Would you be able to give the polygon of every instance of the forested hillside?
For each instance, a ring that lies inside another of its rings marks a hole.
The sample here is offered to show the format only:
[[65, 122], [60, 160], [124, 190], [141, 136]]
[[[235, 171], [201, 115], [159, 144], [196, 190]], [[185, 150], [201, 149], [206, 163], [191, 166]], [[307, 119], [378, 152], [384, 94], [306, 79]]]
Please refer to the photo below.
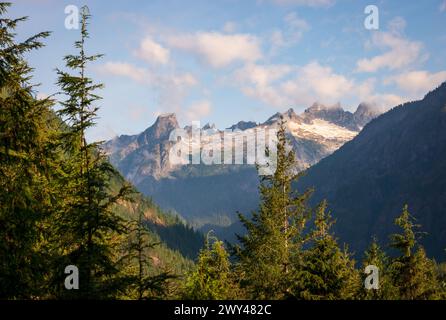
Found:
[[[197, 257], [199, 250], [204, 246], [204, 238], [202, 234], [196, 231], [177, 216], [172, 213], [165, 212], [154, 203], [152, 199], [141, 194], [133, 187], [132, 194], [129, 200], [123, 200], [118, 202], [115, 207], [115, 211], [126, 220], [133, 220], [137, 219], [139, 212], [143, 214], [145, 226], [153, 233], [154, 242], [161, 242], [169, 248], [175, 251], [179, 251], [182, 255], [175, 254], [174, 256], [181, 260], [181, 255], [193, 261]], [[110, 188], [111, 192], [116, 192], [126, 183], [123, 177], [117, 171], [113, 171], [110, 181]]]

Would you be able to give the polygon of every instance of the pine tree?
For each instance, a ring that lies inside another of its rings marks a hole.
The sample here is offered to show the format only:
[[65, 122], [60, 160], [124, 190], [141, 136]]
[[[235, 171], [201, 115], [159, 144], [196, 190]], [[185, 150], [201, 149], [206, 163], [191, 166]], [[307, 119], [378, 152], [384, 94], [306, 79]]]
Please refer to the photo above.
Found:
[[389, 270], [389, 266], [390, 260], [389, 258], [379, 245], [376, 238], [374, 238], [370, 246], [365, 252], [361, 271], [363, 275], [362, 279], [364, 283], [367, 274], [363, 273], [366, 267], [370, 265], [373, 265], [377, 267], [379, 271], [379, 289], [367, 289], [363, 286], [362, 298], [368, 300], [388, 300], [397, 298], [396, 288], [393, 285], [391, 276]]
[[144, 222], [144, 212], [139, 207], [137, 219], [127, 223], [127, 233], [128, 243], [124, 247], [124, 253], [121, 260], [123, 265], [120, 269], [122, 274], [121, 282], [125, 283], [125, 296], [132, 299], [145, 300], [166, 297], [168, 294], [169, 284], [169, 280], [176, 278], [170, 271], [164, 271], [153, 275], [149, 267], [152, 267], [152, 258], [150, 255], [150, 251], [161, 243], [151, 242], [150, 237], [147, 227]]
[[[88, 64], [98, 59], [101, 55], [86, 55], [85, 44], [89, 36], [87, 29], [88, 21], [90, 17], [87, 7], [83, 7], [81, 15], [81, 35], [80, 40], [75, 42], [75, 47], [78, 51], [78, 55], [67, 55], [65, 59], [67, 68], [73, 70], [74, 74], [58, 69], [58, 83], [67, 99], [61, 103], [60, 116], [69, 127], [61, 136], [65, 151], [70, 156], [64, 166], [66, 173], [66, 197], [67, 205], [58, 222], [58, 231], [61, 238], [61, 258], [57, 265], [63, 268], [69, 264], [75, 265], [79, 268], [80, 288], [69, 292], [61, 288], [59, 294], [65, 297], [96, 298], [105, 298], [113, 296], [113, 292], [119, 289], [114, 287], [115, 281], [114, 277], [118, 272], [116, 267], [117, 253], [113, 248], [116, 238], [125, 231], [123, 220], [113, 210], [113, 204], [127, 196], [131, 188], [127, 184], [116, 194], [111, 194], [109, 188], [109, 178], [115, 172], [100, 149], [100, 142], [88, 143], [86, 139], [86, 131], [94, 125], [99, 107], [94, 104], [101, 98], [94, 92], [102, 87], [102, 84], [96, 84], [86, 74]], [[57, 274], [64, 275], [61, 268]], [[57, 284], [61, 282], [56, 278]]]
[[0, 190], [0, 299], [11, 298], [33, 298], [40, 294], [46, 270], [46, 259], [37, 247], [42, 234], [39, 227], [50, 213], [48, 202], [52, 199], [48, 190], [47, 165], [50, 156], [47, 151], [48, 139], [46, 132], [46, 121], [51, 103], [48, 99], [39, 100], [35, 98], [34, 87], [30, 82], [32, 69], [24, 58], [24, 54], [44, 46], [41, 41], [48, 36], [48, 32], [39, 33], [21, 42], [17, 42], [14, 31], [20, 23], [26, 21], [27, 17], [11, 19], [5, 17], [9, 3], [0, 3]]
[[391, 247], [399, 250], [401, 255], [392, 260], [391, 269], [393, 276], [393, 280], [399, 291], [399, 298], [405, 300], [433, 299], [438, 297], [439, 285], [436, 274], [435, 265], [433, 261], [426, 257], [424, 249], [418, 245], [417, 238], [417, 230], [420, 226], [414, 223], [414, 218], [410, 215], [407, 204], [405, 205], [401, 215], [395, 219], [395, 224], [402, 229], [401, 233], [391, 235]]
[[259, 189], [261, 200], [259, 212], [253, 212], [251, 220], [239, 213], [239, 218], [247, 231], [246, 235], [238, 237], [242, 247], [236, 247], [234, 251], [238, 262], [236, 267], [242, 280], [241, 284], [247, 290], [249, 297], [257, 299], [280, 299], [290, 294], [290, 287], [296, 275], [295, 269], [299, 264], [301, 247], [306, 240], [304, 231], [311, 212], [306, 205], [311, 191], [300, 194], [291, 185], [298, 180], [301, 174], [296, 173], [296, 160], [293, 150], [288, 151], [285, 124], [282, 120], [277, 133], [277, 166], [274, 175], [262, 177]]
[[347, 250], [341, 251], [334, 236], [329, 232], [334, 222], [326, 211], [327, 204], [324, 200], [317, 208], [316, 215], [314, 223], [315, 227], [312, 234], [311, 247], [304, 252], [303, 265], [299, 281], [294, 289], [294, 294], [297, 298], [309, 300], [322, 300], [353, 299], [357, 294], [360, 285], [359, 276], [354, 267], [354, 262], [351, 258]]
[[215, 300], [234, 299], [237, 294], [237, 289], [231, 271], [231, 265], [229, 259], [229, 255], [224, 246], [223, 242], [214, 237], [208, 235], [206, 239], [204, 248], [200, 252], [196, 266], [194, 271], [187, 277], [183, 291], [183, 298], [187, 299], [202, 300]]

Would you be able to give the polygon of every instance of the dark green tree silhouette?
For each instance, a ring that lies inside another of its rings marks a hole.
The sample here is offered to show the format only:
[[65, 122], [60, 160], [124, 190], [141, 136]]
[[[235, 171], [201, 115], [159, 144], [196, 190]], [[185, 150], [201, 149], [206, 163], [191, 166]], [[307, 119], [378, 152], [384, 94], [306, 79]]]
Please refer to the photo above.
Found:
[[418, 232], [416, 231], [420, 226], [414, 223], [414, 218], [410, 215], [407, 204], [405, 205], [401, 215], [395, 219], [395, 224], [401, 228], [401, 233], [391, 235], [391, 247], [399, 250], [402, 254], [392, 260], [391, 268], [394, 283], [398, 288], [399, 294], [399, 298], [405, 300], [433, 299], [438, 297], [439, 285], [436, 274], [435, 265], [433, 261], [426, 257], [424, 249], [418, 244], [417, 239]]
[[324, 200], [317, 208], [314, 224], [314, 229], [311, 236], [311, 247], [304, 252], [303, 265], [299, 279], [294, 290], [294, 295], [298, 298], [308, 300], [321, 300], [354, 299], [359, 291], [360, 281], [359, 274], [355, 268], [347, 249], [341, 250], [334, 236], [331, 234], [330, 229], [334, 222], [329, 214], [326, 210], [327, 205]]
[[21, 42], [17, 41], [15, 30], [27, 17], [12, 19], [5, 17], [10, 3], [2, 3], [0, 5], [0, 190], [0, 299], [32, 298], [37, 295], [42, 288], [47, 267], [45, 253], [39, 250], [39, 244], [42, 234], [41, 227], [46, 218], [51, 214], [47, 205], [51, 200], [51, 194], [47, 177], [48, 165], [51, 155], [48, 149], [47, 120], [51, 103], [50, 99], [36, 100], [31, 74], [32, 69], [24, 58], [24, 54], [43, 47], [42, 40], [48, 36], [49, 32], [41, 32]]
[[214, 237], [208, 235], [206, 239], [204, 248], [200, 252], [196, 266], [194, 271], [188, 275], [185, 281], [185, 285], [183, 291], [183, 298], [187, 299], [202, 300], [211, 300], [234, 299], [237, 293], [237, 289], [231, 271], [231, 265], [229, 259], [229, 255], [226, 250], [223, 242]]
[[379, 289], [367, 289], [363, 286], [362, 298], [368, 300], [383, 300], [396, 299], [398, 296], [395, 288], [392, 282], [391, 273], [390, 275], [389, 268], [390, 260], [389, 258], [379, 245], [377, 239], [374, 237], [368, 249], [365, 251], [362, 266], [361, 272], [363, 276], [361, 281], [364, 282], [367, 276], [364, 272], [365, 268], [370, 265], [373, 265], [377, 267], [379, 271]]
[[80, 40], [75, 42], [75, 47], [79, 53], [65, 56], [66, 67], [74, 73], [58, 70], [58, 84], [66, 98], [61, 104], [59, 114], [69, 128], [62, 135], [61, 139], [65, 145], [65, 152], [71, 156], [64, 168], [67, 176], [65, 189], [67, 202], [65, 211], [61, 213], [58, 225], [58, 229], [63, 250], [58, 265], [64, 268], [66, 264], [73, 264], [79, 268], [80, 286], [79, 290], [61, 291], [62, 296], [86, 298], [103, 298], [112, 297], [114, 293], [115, 276], [118, 272], [116, 265], [117, 258], [113, 246], [113, 241], [117, 236], [125, 231], [123, 220], [113, 210], [113, 206], [118, 200], [126, 198], [130, 191], [130, 187], [126, 184], [116, 194], [111, 194], [109, 190], [109, 178], [114, 171], [100, 148], [100, 142], [88, 143], [86, 139], [86, 131], [94, 125], [99, 107], [95, 104], [101, 98], [95, 93], [97, 89], [102, 88], [102, 84], [96, 84], [87, 75], [87, 68], [88, 64], [98, 59], [102, 55], [87, 55], [85, 45], [89, 35], [87, 29], [88, 21], [90, 17], [87, 7], [83, 7], [81, 15], [81, 35]]

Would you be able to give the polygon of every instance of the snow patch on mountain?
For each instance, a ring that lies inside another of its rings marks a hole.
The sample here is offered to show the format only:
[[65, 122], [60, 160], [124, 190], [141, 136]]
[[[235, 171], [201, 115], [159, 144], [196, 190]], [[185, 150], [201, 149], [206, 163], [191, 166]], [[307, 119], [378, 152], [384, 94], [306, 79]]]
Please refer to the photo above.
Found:
[[308, 138], [317, 138], [342, 140], [346, 141], [350, 140], [358, 134], [358, 132], [340, 126], [321, 119], [315, 119], [310, 123], [300, 123], [292, 122], [288, 123], [288, 127], [290, 131], [293, 135], [297, 137], [302, 136]]

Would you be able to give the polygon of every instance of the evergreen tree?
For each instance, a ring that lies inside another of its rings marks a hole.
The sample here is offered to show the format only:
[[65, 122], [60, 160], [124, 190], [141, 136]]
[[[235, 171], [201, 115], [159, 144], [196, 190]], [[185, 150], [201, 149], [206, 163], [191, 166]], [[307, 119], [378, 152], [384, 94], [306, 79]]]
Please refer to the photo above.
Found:
[[353, 299], [357, 295], [360, 283], [358, 274], [354, 267], [354, 262], [351, 258], [347, 250], [341, 251], [334, 236], [330, 233], [330, 229], [334, 222], [326, 211], [327, 204], [324, 200], [317, 208], [316, 215], [314, 223], [315, 227], [312, 234], [312, 245], [304, 254], [303, 265], [299, 281], [294, 289], [294, 295], [298, 298], [309, 300]]
[[46, 121], [51, 103], [48, 99], [39, 100], [34, 97], [34, 86], [30, 84], [32, 69], [24, 58], [24, 54], [44, 46], [41, 40], [48, 36], [48, 32], [39, 33], [21, 42], [16, 41], [15, 30], [20, 23], [26, 21], [27, 17], [8, 19], [5, 15], [10, 4], [1, 2], [0, 7], [0, 190], [0, 298], [32, 298], [37, 296], [42, 288], [47, 265], [45, 257], [38, 247], [41, 232], [39, 227], [50, 213], [48, 206], [51, 196], [48, 187], [47, 171], [50, 156], [48, 152], [48, 137], [46, 133]]
[[236, 247], [234, 251], [238, 262], [236, 267], [242, 280], [241, 285], [247, 290], [249, 297], [257, 299], [280, 299], [290, 294], [290, 286], [294, 282], [296, 274], [295, 268], [299, 266], [302, 246], [307, 239], [303, 232], [311, 212], [306, 205], [311, 191], [301, 194], [292, 188], [292, 183], [297, 181], [301, 174], [296, 173], [296, 160], [293, 150], [288, 150], [285, 125], [282, 120], [277, 133], [277, 155], [276, 170], [273, 175], [262, 177], [259, 189], [261, 200], [259, 212], [253, 212], [251, 220], [239, 213], [239, 218], [247, 231], [246, 235], [238, 237], [242, 247]]
[[379, 271], [379, 289], [367, 289], [363, 285], [363, 290], [362, 297], [367, 300], [386, 300], [398, 298], [397, 297], [396, 289], [393, 285], [391, 276], [389, 272], [389, 265], [390, 261], [387, 255], [381, 248], [378, 243], [375, 237], [372, 242], [368, 249], [365, 251], [362, 265], [363, 283], [367, 276], [364, 272], [365, 268], [370, 265], [373, 265], [377, 267]]
[[206, 239], [205, 246], [200, 252], [195, 269], [187, 278], [185, 282], [185, 286], [183, 292], [183, 298], [187, 299], [202, 300], [212, 300], [235, 299], [237, 290], [231, 271], [231, 265], [229, 259], [229, 255], [226, 250], [222, 241], [215, 238], [210, 238], [209, 233]]
[[391, 235], [391, 247], [398, 249], [401, 253], [401, 255], [392, 260], [391, 269], [393, 276], [393, 280], [399, 291], [399, 298], [405, 300], [433, 299], [438, 297], [439, 284], [436, 275], [435, 265], [433, 261], [427, 258], [424, 250], [417, 242], [417, 237], [419, 225], [414, 223], [414, 218], [410, 215], [407, 204], [405, 205], [401, 215], [395, 219], [395, 224], [402, 229], [401, 233]]
[[[127, 184], [116, 194], [111, 194], [109, 190], [109, 179], [114, 170], [100, 149], [100, 142], [88, 143], [86, 139], [86, 131], [95, 124], [98, 108], [95, 104], [100, 98], [94, 91], [103, 87], [101, 84], [96, 84], [86, 74], [88, 64], [101, 57], [101, 55], [87, 55], [85, 49], [85, 43], [89, 36], [87, 29], [88, 20], [90, 16], [87, 7], [83, 7], [81, 15], [81, 35], [80, 40], [75, 42], [75, 47], [78, 51], [77, 55], [67, 55], [65, 59], [67, 68], [73, 70], [74, 74], [57, 69], [58, 83], [67, 99], [61, 103], [62, 108], [58, 113], [68, 126], [61, 138], [64, 142], [65, 152], [69, 155], [69, 159], [64, 168], [66, 172], [66, 185], [65, 190], [67, 205], [58, 222], [58, 231], [61, 238], [61, 258], [58, 264], [62, 269], [68, 264], [76, 265], [79, 269], [80, 289], [68, 292], [62, 288], [59, 294], [70, 297], [93, 298], [105, 298], [113, 296], [113, 291], [119, 289], [114, 287], [115, 281], [114, 277], [118, 272], [116, 266], [117, 254], [113, 247], [118, 236], [125, 231], [123, 220], [113, 210], [113, 204], [128, 195], [130, 189]], [[64, 275], [61, 268], [57, 274]], [[61, 282], [56, 278], [57, 284]]]
[[124, 254], [121, 260], [123, 265], [121, 269], [123, 276], [121, 280], [125, 283], [126, 293], [127, 298], [142, 300], [166, 297], [168, 293], [169, 280], [176, 277], [168, 271], [161, 272], [155, 275], [151, 274], [150, 270], [152, 259], [149, 252], [156, 246], [161, 243], [151, 242], [149, 233], [144, 222], [144, 214], [143, 210], [139, 209], [137, 220], [129, 221], [127, 229], [129, 243], [124, 247]]

